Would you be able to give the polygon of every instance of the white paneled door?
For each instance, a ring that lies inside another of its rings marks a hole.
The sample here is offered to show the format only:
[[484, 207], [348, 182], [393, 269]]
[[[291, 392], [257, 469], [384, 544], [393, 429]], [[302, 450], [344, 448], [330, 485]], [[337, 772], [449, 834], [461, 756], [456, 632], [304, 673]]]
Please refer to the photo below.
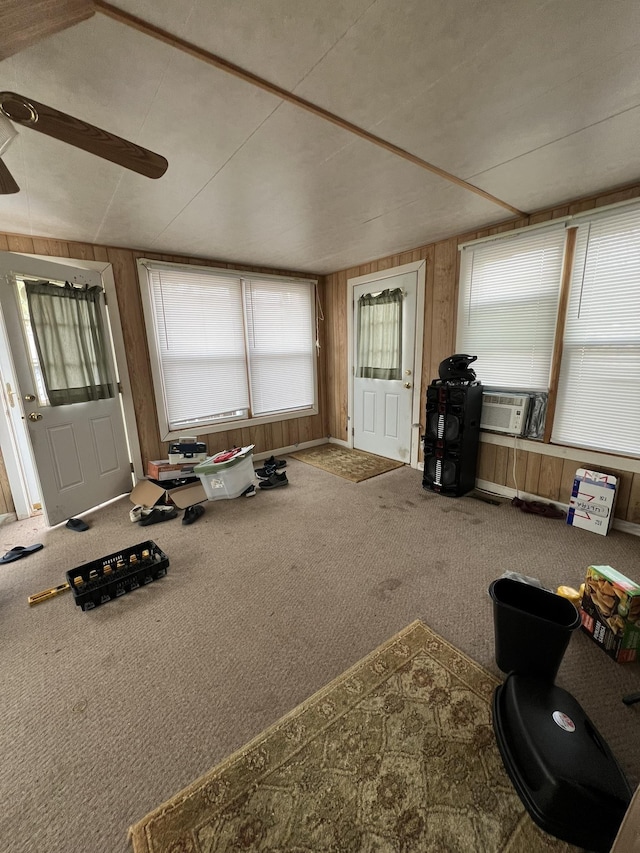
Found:
[[104, 297], [100, 297], [100, 318], [107, 342], [108, 368], [114, 396], [103, 399], [53, 406], [48, 400], [31, 329], [23, 279], [69, 283], [73, 285], [102, 286], [100, 274], [18, 254], [0, 253], [0, 304], [12, 362], [11, 372], [17, 387], [7, 390], [8, 405], [17, 409], [27, 429], [40, 488], [40, 500], [47, 524], [52, 526], [130, 490], [132, 485], [130, 460], [109, 336], [106, 332]]
[[353, 289], [353, 447], [405, 463], [410, 463], [411, 456], [417, 292], [418, 288], [418, 272], [412, 271], [357, 285]]

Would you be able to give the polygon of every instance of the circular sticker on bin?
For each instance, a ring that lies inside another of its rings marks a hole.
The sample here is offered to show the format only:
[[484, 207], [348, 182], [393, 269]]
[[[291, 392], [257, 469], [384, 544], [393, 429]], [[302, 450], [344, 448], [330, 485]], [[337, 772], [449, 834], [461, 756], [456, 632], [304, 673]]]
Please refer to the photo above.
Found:
[[562, 711], [555, 710], [552, 715], [554, 721], [559, 727], [568, 732], [574, 732], [576, 727], [574, 723], [570, 717]]

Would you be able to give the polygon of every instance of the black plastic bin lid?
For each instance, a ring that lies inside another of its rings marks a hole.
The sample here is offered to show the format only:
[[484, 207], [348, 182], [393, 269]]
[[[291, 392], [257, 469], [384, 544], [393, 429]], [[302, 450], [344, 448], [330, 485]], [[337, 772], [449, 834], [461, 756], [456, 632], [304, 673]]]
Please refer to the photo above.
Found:
[[608, 853], [630, 802], [632, 791], [612, 752], [575, 698], [565, 690], [543, 680], [512, 673], [495, 691], [493, 709], [493, 726], [505, 768], [520, 798], [534, 821], [545, 831], [558, 838], [596, 853]]

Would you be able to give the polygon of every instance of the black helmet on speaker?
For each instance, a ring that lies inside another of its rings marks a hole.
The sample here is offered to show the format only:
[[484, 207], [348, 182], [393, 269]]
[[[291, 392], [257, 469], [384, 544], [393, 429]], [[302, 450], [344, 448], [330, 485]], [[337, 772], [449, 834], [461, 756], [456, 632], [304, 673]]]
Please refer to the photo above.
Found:
[[458, 383], [467, 382], [473, 382], [476, 378], [475, 371], [468, 366], [477, 359], [477, 356], [472, 356], [464, 354], [454, 354], [441, 362], [439, 366], [439, 376], [441, 381]]

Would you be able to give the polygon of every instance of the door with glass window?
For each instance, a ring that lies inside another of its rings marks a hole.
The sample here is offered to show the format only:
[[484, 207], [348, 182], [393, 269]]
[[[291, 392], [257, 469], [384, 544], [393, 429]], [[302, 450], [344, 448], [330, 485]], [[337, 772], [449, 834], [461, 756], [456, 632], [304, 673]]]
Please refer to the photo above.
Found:
[[353, 406], [353, 447], [409, 464], [411, 453], [417, 285], [417, 272], [409, 272], [355, 286], [353, 290], [354, 349]]
[[130, 490], [132, 485], [130, 460], [110, 339], [108, 334], [100, 273], [15, 254], [1, 253], [0, 258], [0, 303], [5, 332], [11, 355], [15, 388], [7, 389], [8, 406], [17, 407], [26, 426], [39, 482], [42, 507], [47, 524], [52, 526]]

